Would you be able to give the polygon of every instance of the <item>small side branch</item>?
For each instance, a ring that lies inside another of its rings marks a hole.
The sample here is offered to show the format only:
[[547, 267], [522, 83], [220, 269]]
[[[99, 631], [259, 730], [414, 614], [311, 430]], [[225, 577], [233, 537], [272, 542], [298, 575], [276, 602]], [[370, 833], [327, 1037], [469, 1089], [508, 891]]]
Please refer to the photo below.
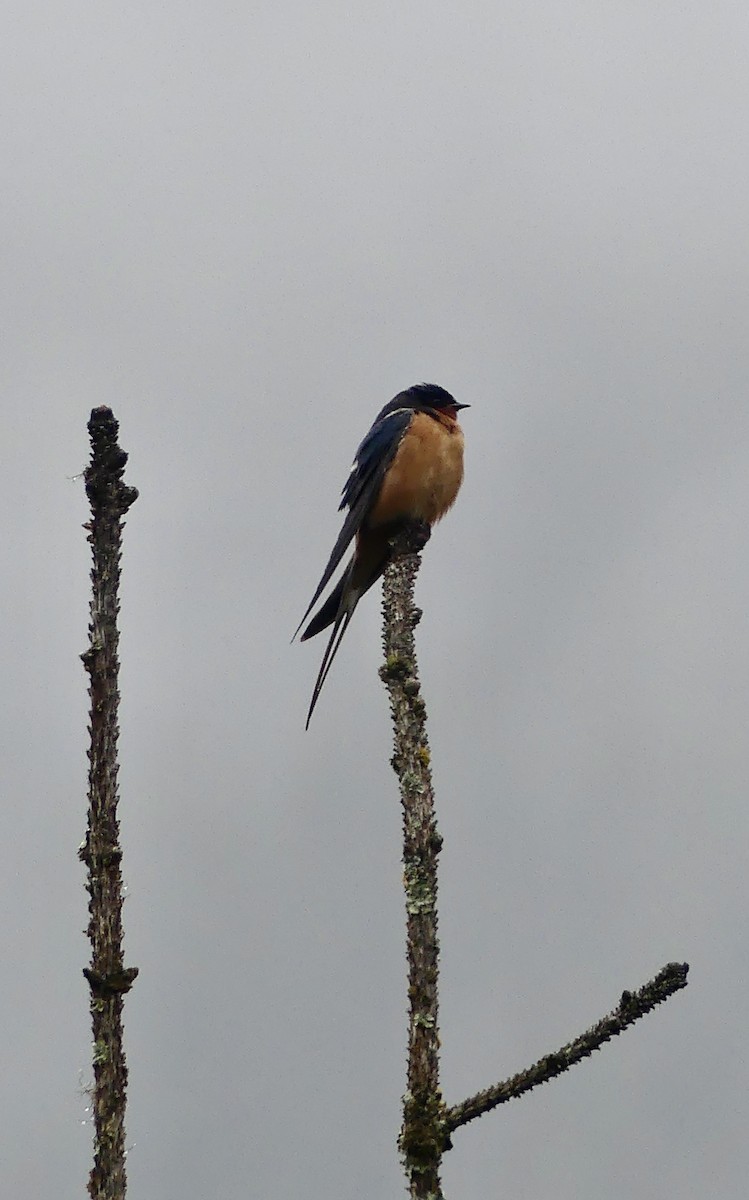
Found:
[[122, 517], [139, 494], [122, 480], [127, 454], [117, 445], [118, 424], [108, 407], [93, 409], [88, 426], [92, 450], [91, 462], [85, 473], [85, 486], [93, 517], [86, 527], [92, 548], [90, 645], [81, 657], [89, 677], [90, 721], [88, 829], [79, 856], [88, 869], [89, 915], [88, 933], [92, 949], [91, 965], [83, 971], [89, 984], [94, 1050], [94, 1163], [88, 1183], [91, 1200], [123, 1200], [126, 1189], [125, 1154], [125, 1118], [127, 1078], [122, 1025], [123, 998], [137, 975], [137, 968], [125, 968], [123, 960], [121, 849], [119, 843], [117, 771], [118, 711], [118, 615]]
[[624, 991], [616, 1009], [572, 1042], [540, 1060], [528, 1069], [448, 1109], [445, 1118], [445, 1126], [447, 1134], [490, 1111], [499, 1105], [519, 1096], [561, 1074], [625, 1030], [675, 993], [687, 986], [688, 964], [670, 963], [665, 966], [654, 979], [635, 992]]
[[430, 534], [428, 526], [414, 525], [398, 536], [393, 545], [394, 558], [384, 577], [383, 602], [385, 664], [380, 673], [389, 691], [394, 731], [394, 752], [391, 762], [399, 780], [403, 817], [403, 850], [409, 990], [408, 1072], [403, 1121], [399, 1142], [409, 1180], [411, 1200], [437, 1200], [442, 1196], [439, 1173], [444, 1141], [443, 1129], [444, 1107], [439, 1085], [437, 887], [437, 861], [442, 841], [437, 829], [426, 726], [426, 709], [421, 694], [413, 631], [421, 615], [413, 601], [415, 581], [420, 563], [419, 554]]

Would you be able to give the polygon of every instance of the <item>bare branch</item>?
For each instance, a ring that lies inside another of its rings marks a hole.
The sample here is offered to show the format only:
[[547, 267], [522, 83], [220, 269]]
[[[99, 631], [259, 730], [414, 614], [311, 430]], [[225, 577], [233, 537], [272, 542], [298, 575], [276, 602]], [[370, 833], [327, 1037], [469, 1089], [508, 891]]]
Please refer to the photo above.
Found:
[[408, 1081], [399, 1143], [409, 1181], [411, 1200], [444, 1200], [440, 1181], [441, 1155], [451, 1147], [451, 1134], [459, 1127], [560, 1074], [616, 1036], [687, 984], [688, 964], [671, 963], [637, 993], [623, 992], [618, 1008], [577, 1039], [512, 1078], [448, 1109], [443, 1102], [439, 1079], [437, 891], [437, 862], [442, 842], [437, 828], [426, 726], [426, 708], [421, 694], [413, 631], [422, 614], [414, 605], [414, 587], [420, 563], [419, 553], [429, 536], [429, 528], [415, 523], [393, 540], [394, 558], [386, 572], [383, 591], [383, 642], [386, 662], [379, 672], [389, 691], [394, 731], [393, 768], [398, 776], [403, 813], [404, 843], [404, 883], [406, 904], [409, 999]]
[[90, 721], [88, 829], [79, 856], [88, 868], [87, 887], [90, 896], [88, 933], [92, 947], [91, 965], [83, 971], [89, 984], [94, 1048], [94, 1163], [88, 1183], [91, 1200], [123, 1200], [126, 1189], [125, 1154], [125, 1119], [127, 1072], [122, 1039], [122, 1000], [137, 975], [137, 968], [124, 968], [122, 944], [122, 881], [120, 869], [117, 774], [118, 708], [118, 615], [122, 517], [139, 494], [121, 481], [128, 455], [117, 445], [118, 425], [109, 407], [93, 409], [88, 426], [92, 449], [91, 462], [85, 473], [85, 485], [93, 516], [86, 527], [93, 550], [90, 642], [82, 658], [89, 677]]
[[421, 614], [412, 601], [420, 561], [419, 554], [429, 537], [429, 526], [412, 525], [394, 541], [395, 556], [384, 577], [383, 604], [385, 664], [380, 673], [389, 691], [394, 731], [393, 768], [398, 776], [403, 813], [404, 847], [403, 851], [409, 985], [408, 1078], [400, 1143], [413, 1200], [437, 1200], [442, 1196], [438, 1170], [444, 1145], [444, 1106], [439, 1086], [437, 889], [437, 859], [442, 844], [436, 823], [424, 700], [421, 695], [413, 632]]
[[625, 1030], [676, 992], [687, 986], [688, 964], [668, 963], [655, 978], [636, 992], [623, 992], [619, 1005], [616, 1009], [575, 1040], [540, 1060], [531, 1067], [508, 1080], [491, 1087], [448, 1109], [445, 1118], [445, 1127], [448, 1135], [461, 1126], [483, 1115], [499, 1105], [519, 1096], [561, 1074]]

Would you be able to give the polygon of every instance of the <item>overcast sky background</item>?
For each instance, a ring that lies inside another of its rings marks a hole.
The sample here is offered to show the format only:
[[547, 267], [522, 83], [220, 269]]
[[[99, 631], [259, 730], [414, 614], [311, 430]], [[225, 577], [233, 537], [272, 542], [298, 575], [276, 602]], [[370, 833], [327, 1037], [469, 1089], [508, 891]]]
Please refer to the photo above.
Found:
[[559, 2], [352, 4], [33, 3], [3, 5], [0, 75], [2, 185], [2, 321], [3, 773], [2, 1187], [15, 1200], [82, 1197], [90, 1161], [86, 903], [76, 850], [85, 830], [85, 649], [89, 566], [82, 481], [90, 408], [112, 405], [140, 498], [127, 519], [122, 606], [121, 821], [127, 881], [126, 960], [141, 972], [127, 1003], [129, 1194], [135, 1199], [389, 1200], [404, 1193], [395, 1146], [404, 1081], [405, 991], [399, 812], [385, 692], [379, 680], [378, 594], [359, 609], [307, 734], [303, 723], [323, 645], [288, 645], [339, 530], [338, 497], [355, 449], [377, 410], [400, 388], [428, 379], [467, 403], [465, 489], [423, 557], [419, 642], [442, 834], [441, 893], [443, 1078], [448, 1103], [511, 1074], [580, 1033], [671, 959], [691, 962], [690, 987], [575, 1071], [458, 1133], [443, 1172], [448, 1200], [505, 1195], [522, 1200], [743, 1197], [749, 1168], [747, 774], [747, 507], [749, 500], [749, 11], [745, 3]]

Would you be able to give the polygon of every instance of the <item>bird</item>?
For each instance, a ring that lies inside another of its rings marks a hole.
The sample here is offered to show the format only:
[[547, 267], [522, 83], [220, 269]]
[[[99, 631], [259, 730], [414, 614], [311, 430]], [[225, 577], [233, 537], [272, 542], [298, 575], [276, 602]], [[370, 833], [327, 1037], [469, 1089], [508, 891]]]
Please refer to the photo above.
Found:
[[392, 557], [392, 538], [408, 524], [415, 522], [430, 527], [444, 515], [455, 501], [463, 479], [464, 436], [457, 419], [458, 412], [471, 406], [457, 402], [450, 393], [438, 385], [421, 383], [400, 392], [382, 408], [358, 448], [348, 477], [343, 487], [339, 511], [348, 510], [323, 575], [293, 637], [293, 642], [339, 565], [352, 540], [356, 540], [354, 552], [335, 587], [305, 628], [299, 640], [304, 641], [333, 626], [313, 691], [305, 726], [306, 730], [339, 647], [359, 601], [383, 573]]

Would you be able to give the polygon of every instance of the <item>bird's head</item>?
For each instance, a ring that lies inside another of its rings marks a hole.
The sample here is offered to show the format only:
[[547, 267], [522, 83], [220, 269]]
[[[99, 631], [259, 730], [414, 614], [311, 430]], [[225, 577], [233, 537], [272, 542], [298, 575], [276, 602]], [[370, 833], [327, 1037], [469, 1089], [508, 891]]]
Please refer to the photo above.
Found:
[[434, 384], [423, 383], [413, 386], [396, 397], [403, 407], [411, 407], [416, 411], [432, 410], [441, 413], [445, 413], [454, 418], [460, 410], [470, 407], [469, 405], [457, 402], [452, 395], [443, 388]]

